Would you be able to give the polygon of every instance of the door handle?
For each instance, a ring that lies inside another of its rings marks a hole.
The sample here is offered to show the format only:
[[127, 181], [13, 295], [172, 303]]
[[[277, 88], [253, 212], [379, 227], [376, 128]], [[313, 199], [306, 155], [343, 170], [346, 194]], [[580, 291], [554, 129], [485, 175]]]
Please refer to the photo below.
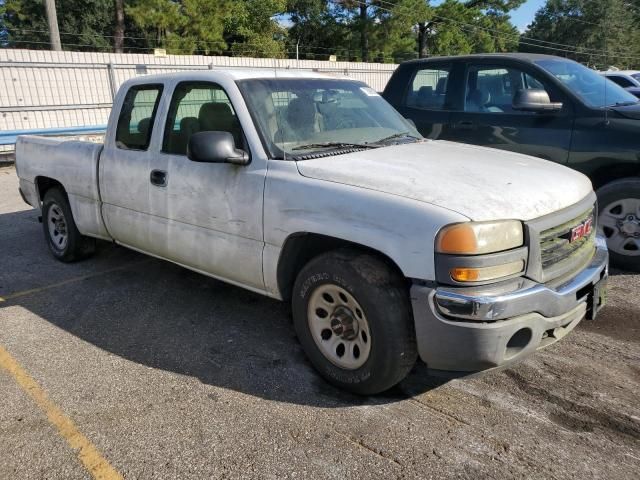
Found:
[[152, 170], [150, 174], [150, 181], [152, 185], [163, 187], [167, 185], [167, 173], [166, 171], [158, 170]]
[[454, 126], [458, 129], [463, 130], [471, 130], [475, 129], [476, 125], [474, 122], [470, 121], [460, 121]]

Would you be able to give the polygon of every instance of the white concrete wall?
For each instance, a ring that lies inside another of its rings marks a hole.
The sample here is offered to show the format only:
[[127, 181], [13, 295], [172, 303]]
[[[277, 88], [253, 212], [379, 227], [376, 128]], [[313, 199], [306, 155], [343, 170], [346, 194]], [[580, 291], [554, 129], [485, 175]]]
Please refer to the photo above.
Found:
[[108, 65], [112, 63], [116, 89], [126, 79], [147, 73], [162, 73], [191, 69], [252, 67], [259, 68], [288, 68], [340, 73], [365, 82], [378, 91], [382, 90], [397, 65], [387, 64], [271, 59], [236, 57], [187, 56], [171, 55], [160, 57], [148, 54], [122, 54], [87, 52], [56, 52], [52, 51], [0, 49], [0, 131], [102, 125], [106, 124], [112, 99]]

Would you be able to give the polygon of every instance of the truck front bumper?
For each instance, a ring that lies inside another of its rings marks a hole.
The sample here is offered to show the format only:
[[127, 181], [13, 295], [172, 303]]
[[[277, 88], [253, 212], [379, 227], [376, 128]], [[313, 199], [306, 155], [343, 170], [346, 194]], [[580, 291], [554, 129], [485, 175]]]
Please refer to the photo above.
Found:
[[522, 278], [502, 285], [462, 288], [444, 286], [432, 287], [416, 284], [411, 289], [411, 294], [419, 355], [430, 370], [440, 370], [458, 372], [475, 372], [507, 365], [520, 360], [537, 350], [545, 347], [564, 337], [586, 316], [593, 318], [604, 303], [605, 286], [608, 275], [608, 251], [603, 237], [597, 237], [595, 253], [589, 265], [570, 279], [558, 285], [544, 285]]

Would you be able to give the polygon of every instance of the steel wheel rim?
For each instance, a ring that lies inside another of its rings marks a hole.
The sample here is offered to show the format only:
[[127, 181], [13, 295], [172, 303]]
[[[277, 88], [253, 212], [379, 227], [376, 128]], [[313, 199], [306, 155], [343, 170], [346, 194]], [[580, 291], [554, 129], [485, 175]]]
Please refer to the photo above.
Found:
[[337, 367], [347, 370], [354, 370], [362, 367], [369, 358], [371, 349], [371, 338], [369, 326], [365, 313], [361, 306], [348, 291], [334, 284], [325, 284], [316, 288], [309, 299], [307, 312], [308, 326], [315, 343], [325, 358]]
[[602, 229], [607, 240], [607, 246], [609, 250], [620, 255], [631, 256], [640, 256], [640, 199], [636, 198], [625, 198], [610, 203], [601, 209], [598, 219], [599, 225]]
[[61, 207], [57, 203], [52, 203], [49, 208], [47, 216], [47, 225], [51, 241], [55, 249], [63, 251], [66, 247], [68, 242], [68, 235], [65, 216]]

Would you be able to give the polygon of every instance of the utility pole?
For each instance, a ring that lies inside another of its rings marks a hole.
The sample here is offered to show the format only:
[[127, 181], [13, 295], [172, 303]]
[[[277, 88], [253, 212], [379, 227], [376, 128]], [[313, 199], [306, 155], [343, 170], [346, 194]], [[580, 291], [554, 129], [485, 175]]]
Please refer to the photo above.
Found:
[[62, 50], [60, 37], [57, 19], [57, 15], [56, 11], [55, 0], [44, 0], [46, 8], [46, 12], [49, 28], [49, 33], [50, 39], [51, 49], [55, 51], [60, 51]]

